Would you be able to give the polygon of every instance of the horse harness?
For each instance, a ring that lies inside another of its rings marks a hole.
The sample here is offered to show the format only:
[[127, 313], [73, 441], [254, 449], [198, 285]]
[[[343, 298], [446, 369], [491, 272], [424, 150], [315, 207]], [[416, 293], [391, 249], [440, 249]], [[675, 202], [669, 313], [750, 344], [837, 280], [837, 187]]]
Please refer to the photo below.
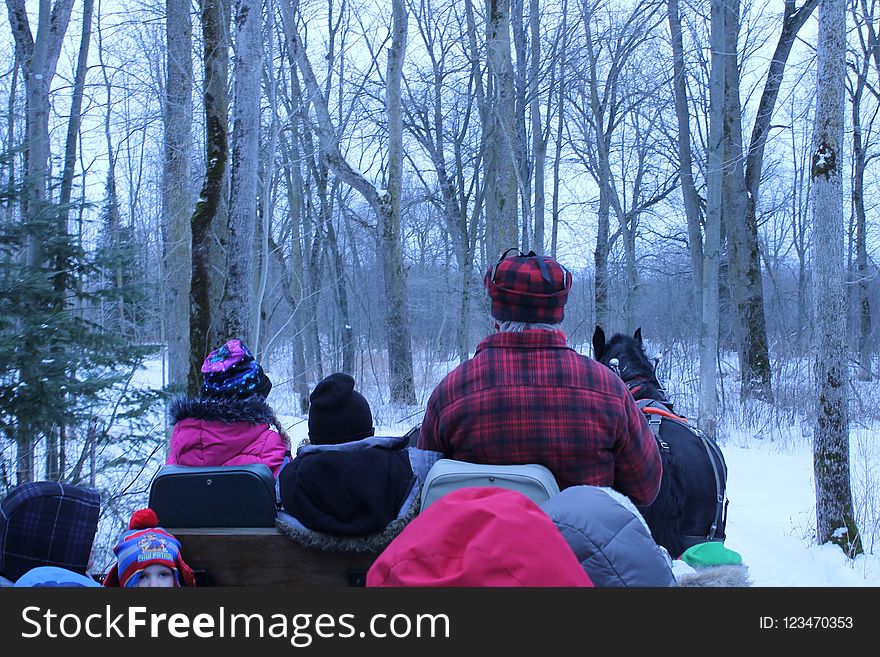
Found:
[[715, 538], [718, 527], [722, 522], [726, 525], [726, 489], [727, 469], [725, 460], [718, 445], [702, 431], [690, 425], [685, 418], [675, 415], [661, 402], [654, 399], [647, 398], [636, 400], [639, 408], [643, 412], [660, 449], [667, 453], [671, 452], [669, 444], [660, 437], [660, 426], [664, 419], [675, 423], [689, 430], [703, 445], [712, 468], [715, 482], [716, 504], [716, 510], [706, 540], [724, 540]]

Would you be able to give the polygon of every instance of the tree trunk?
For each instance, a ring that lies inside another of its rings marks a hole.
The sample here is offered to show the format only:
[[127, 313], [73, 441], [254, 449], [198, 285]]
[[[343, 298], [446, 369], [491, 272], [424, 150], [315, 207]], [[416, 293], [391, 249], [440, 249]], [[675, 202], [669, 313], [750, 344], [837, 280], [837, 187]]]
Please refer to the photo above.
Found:
[[267, 0], [267, 30], [268, 39], [266, 63], [267, 93], [271, 116], [269, 130], [269, 143], [264, 155], [263, 174], [260, 194], [262, 203], [261, 212], [260, 266], [259, 279], [255, 305], [256, 316], [253, 343], [254, 352], [262, 361], [263, 335], [263, 323], [266, 312], [263, 307], [267, 290], [270, 264], [270, 241], [275, 203], [275, 197], [272, 191], [275, 178], [275, 161], [280, 127], [277, 110], [277, 83], [274, 59], [275, 55], [275, 7], [274, 0]]
[[814, 338], [814, 365], [816, 388], [816, 415], [813, 444], [813, 455], [816, 497], [817, 537], [819, 543], [834, 542], [850, 557], [862, 552], [861, 541], [854, 515], [850, 479], [849, 448], [849, 379], [847, 357], [844, 294], [844, 228], [842, 171], [846, 61], [846, 17], [844, 0], [821, 0], [819, 6], [819, 31], [817, 55], [818, 76], [811, 170], [813, 218], [813, 302], [815, 329]]
[[271, 253], [276, 253], [283, 266], [282, 290], [287, 290], [288, 303], [291, 309], [294, 335], [293, 342], [293, 358], [294, 374], [293, 387], [298, 397], [300, 413], [307, 413], [309, 406], [309, 391], [305, 359], [304, 320], [307, 316], [303, 308], [304, 302], [304, 292], [302, 284], [302, 274], [305, 270], [301, 234], [304, 215], [303, 191], [304, 187], [300, 166], [300, 151], [297, 130], [290, 131], [292, 145], [288, 147], [287, 137], [282, 136], [282, 151], [291, 221], [290, 249], [291, 253], [291, 265], [289, 271], [284, 262], [280, 248], [270, 242]]
[[124, 282], [123, 262], [121, 254], [122, 238], [121, 213], [116, 186], [116, 164], [117, 154], [113, 146], [111, 126], [112, 86], [104, 60], [103, 35], [101, 26], [102, 12], [102, 4], [99, 0], [97, 24], [98, 56], [104, 83], [106, 101], [104, 119], [104, 134], [108, 157], [108, 163], [106, 183], [105, 230], [106, 241], [104, 246], [109, 249], [112, 265], [113, 284], [115, 288], [114, 301], [105, 320], [108, 329], [123, 335], [127, 334], [123, 288]]
[[540, 110], [540, 97], [538, 87], [541, 54], [539, 0], [530, 0], [530, 37], [531, 41], [530, 80], [529, 92], [531, 107], [530, 111], [532, 135], [532, 151], [534, 175], [534, 243], [533, 247], [536, 253], [543, 254], [545, 250], [545, 193], [544, 189], [545, 181], [546, 143], [544, 136]]
[[724, 100], [726, 67], [724, 61], [725, 35], [726, 30], [724, 0], [711, 0], [711, 49], [709, 134], [707, 148], [707, 201], [705, 237], [703, 252], [703, 282], [702, 307], [700, 325], [700, 395], [699, 424], [701, 429], [712, 437], [716, 437], [718, 420], [716, 383], [717, 379], [717, 359], [719, 327], [718, 314], [718, 284], [722, 221]]
[[[82, 103], [88, 59], [94, 0], [84, 0], [80, 47], [78, 52], [70, 114], [66, 134], [64, 161], [59, 197], [59, 210], [58, 227], [59, 235], [69, 236], [69, 213], [72, 195], [72, 188], [75, 172], [77, 151], [82, 115]], [[47, 444], [47, 459], [46, 476], [48, 480], [60, 481], [65, 470], [65, 440], [67, 432], [66, 425], [62, 424], [58, 428], [58, 440], [54, 439], [55, 431], [50, 432], [51, 437]], [[68, 275], [70, 264], [62, 253], [55, 260], [54, 292], [57, 313], [65, 312], [67, 305], [66, 300], [68, 287], [71, 283]], [[57, 344], [53, 358], [58, 363], [63, 362], [63, 346]]]
[[[745, 223], [746, 201], [747, 196], [743, 168], [742, 132], [738, 51], [738, 40], [740, 25], [740, 6], [738, 0], [732, 0], [725, 4], [724, 37], [724, 89], [722, 213], [727, 230], [729, 249], [729, 284], [739, 320], [734, 329], [739, 356], [742, 399], [769, 396], [769, 359], [759, 357], [761, 343], [766, 346], [766, 332], [764, 326], [760, 262], [756, 232], [752, 233]], [[760, 299], [759, 309], [755, 307], [756, 299]], [[757, 271], [753, 270], [757, 256]]]
[[487, 248], [490, 258], [495, 259], [505, 250], [519, 245], [517, 201], [518, 187], [516, 178], [514, 141], [515, 119], [514, 77], [511, 58], [510, 19], [509, 0], [487, 0], [487, 57], [491, 93], [487, 94], [488, 110], [488, 135], [484, 157], [486, 164], [486, 218]]
[[679, 172], [688, 232], [688, 246], [692, 270], [692, 282], [694, 305], [698, 312], [702, 313], [703, 277], [703, 250], [701, 229], [702, 221], [702, 213], [694, 179], [691, 146], [690, 115], [688, 104], [681, 20], [678, 0], [667, 0], [667, 15], [670, 29], [673, 58], [673, 93], [678, 130], [677, 135], [677, 143], [679, 159]]
[[[861, 104], [864, 90], [867, 83], [870, 60], [870, 47], [866, 47], [861, 67], [856, 73], [856, 79], [852, 97], [853, 154], [852, 175], [852, 195], [853, 213], [855, 217], [855, 286], [850, 286], [850, 291], [854, 287], [856, 304], [855, 331], [859, 380], [869, 381], [873, 378], [871, 364], [871, 311], [868, 287], [869, 272], [866, 239], [867, 220], [864, 199], [864, 183], [866, 164], [866, 145], [863, 138], [861, 114]], [[868, 14], [863, 20], [870, 25], [874, 17]], [[855, 20], [860, 20], [853, 5], [853, 16]], [[866, 43], [862, 37], [861, 42]]]
[[[332, 261], [335, 282], [334, 286], [340, 322], [340, 343], [342, 355], [342, 365], [340, 371], [355, 375], [355, 348], [354, 333], [348, 299], [348, 278], [345, 271], [346, 265], [337, 238], [332, 219], [328, 218], [326, 225], [329, 254]], [[334, 185], [335, 193], [339, 194], [338, 185]], [[338, 199], [339, 208], [342, 208], [342, 199]]]
[[416, 404], [410, 332], [409, 328], [406, 286], [406, 276], [403, 264], [400, 212], [402, 188], [403, 134], [401, 99], [400, 91], [407, 37], [407, 14], [404, 0], [393, 0], [392, 41], [388, 56], [386, 76], [386, 109], [388, 117], [388, 192], [379, 198], [380, 212], [380, 239], [382, 246], [386, 299], [388, 306], [386, 325], [388, 341], [389, 369], [391, 388], [391, 402], [410, 406]]
[[560, 55], [556, 63], [559, 68], [557, 111], [557, 120], [555, 142], [555, 150], [553, 168], [553, 186], [551, 238], [551, 245], [550, 254], [555, 260], [558, 246], [558, 233], [560, 209], [560, 171], [565, 121], [565, 110], [567, 71], [567, 62], [566, 57], [568, 42], [567, 17], [567, 0], [563, 0], [563, 15], [560, 33], [562, 41]]
[[164, 154], [162, 219], [165, 323], [164, 328], [167, 341], [168, 383], [174, 389], [181, 389], [186, 386], [190, 366], [189, 291], [192, 272], [191, 191], [191, 174], [193, 105], [192, 96], [193, 75], [192, 48], [192, 23], [190, 13], [190, 3], [184, 0], [166, 0], [166, 77], [164, 107]]
[[253, 344], [257, 323], [254, 300], [254, 243], [257, 215], [260, 121], [261, 76], [262, 71], [261, 4], [258, 0], [238, 0], [234, 19], [235, 35], [233, 130], [231, 144], [232, 165], [230, 206], [228, 218], [226, 271], [225, 290], [221, 307], [221, 331], [226, 339], [236, 337], [249, 344]]
[[225, 0], [203, 0], [202, 13], [203, 48], [205, 66], [204, 101], [206, 128], [206, 171], [200, 195], [191, 219], [192, 237], [192, 272], [190, 294], [190, 353], [187, 391], [190, 396], [197, 396], [201, 381], [200, 369], [204, 358], [213, 347], [212, 322], [212, 290], [215, 286], [218, 273], [212, 269], [211, 244], [210, 239], [214, 223], [224, 202], [228, 152], [227, 131], [227, 99], [226, 82], [228, 66], [226, 39], [228, 15], [225, 11]]

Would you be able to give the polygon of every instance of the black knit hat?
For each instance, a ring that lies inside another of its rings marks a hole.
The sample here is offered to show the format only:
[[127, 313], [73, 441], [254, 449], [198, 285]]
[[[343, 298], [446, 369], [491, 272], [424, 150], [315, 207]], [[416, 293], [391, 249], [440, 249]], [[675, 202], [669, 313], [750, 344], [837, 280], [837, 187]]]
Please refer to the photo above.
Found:
[[343, 373], [333, 373], [318, 383], [310, 396], [310, 405], [308, 422], [309, 436], [311, 444], [338, 444], [358, 440], [374, 435], [370, 406], [366, 399], [359, 393], [354, 390], [355, 382], [350, 375]]

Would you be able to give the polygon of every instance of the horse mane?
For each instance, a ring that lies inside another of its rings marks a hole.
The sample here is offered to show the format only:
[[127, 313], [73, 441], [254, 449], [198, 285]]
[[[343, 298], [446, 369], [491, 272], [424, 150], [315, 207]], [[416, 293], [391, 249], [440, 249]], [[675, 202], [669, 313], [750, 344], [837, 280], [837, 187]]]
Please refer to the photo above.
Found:
[[641, 336], [641, 329], [637, 329], [633, 336], [616, 333], [606, 343], [604, 331], [597, 325], [593, 339], [594, 353], [597, 361], [610, 368], [612, 359], [618, 359], [617, 373], [631, 391], [635, 399], [654, 399], [672, 407], [662, 385], [657, 378], [654, 364], [647, 354]]

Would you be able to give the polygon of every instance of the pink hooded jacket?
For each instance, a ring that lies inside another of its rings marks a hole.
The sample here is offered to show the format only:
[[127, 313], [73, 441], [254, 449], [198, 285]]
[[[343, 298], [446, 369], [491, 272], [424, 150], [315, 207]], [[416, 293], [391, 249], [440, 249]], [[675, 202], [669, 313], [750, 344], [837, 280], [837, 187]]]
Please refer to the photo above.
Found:
[[548, 515], [522, 493], [498, 487], [471, 487], [456, 490], [439, 499], [413, 519], [385, 549], [367, 571], [366, 587], [589, 587], [593, 585], [566, 540]]
[[280, 433], [269, 426], [277, 422], [266, 402], [257, 396], [245, 400], [179, 399], [172, 403], [170, 413], [174, 426], [166, 463], [187, 466], [220, 466], [262, 463], [268, 466], [277, 478], [289, 447]]

